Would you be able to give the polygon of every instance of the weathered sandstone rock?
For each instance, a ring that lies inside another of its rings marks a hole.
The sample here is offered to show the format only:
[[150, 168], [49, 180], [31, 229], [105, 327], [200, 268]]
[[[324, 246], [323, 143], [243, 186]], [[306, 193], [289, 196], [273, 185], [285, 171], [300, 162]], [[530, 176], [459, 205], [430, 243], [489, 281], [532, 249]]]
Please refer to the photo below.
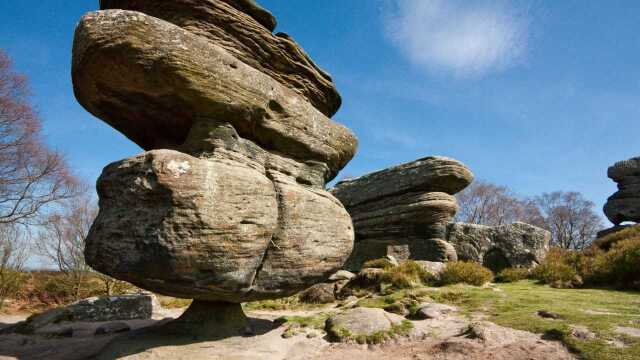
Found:
[[636, 222], [640, 222], [640, 157], [636, 157], [628, 160], [618, 162], [608, 169], [608, 177], [618, 184], [618, 191], [608, 199], [604, 207], [605, 214], [611, 222], [617, 225], [627, 221]]
[[353, 156], [356, 149], [356, 139], [348, 129], [330, 120], [302, 97], [265, 74], [240, 61], [218, 44], [167, 22], [138, 12], [118, 10], [107, 10], [88, 14], [83, 17], [76, 32], [74, 47], [73, 76], [76, 97], [85, 108], [117, 129], [146, 150], [166, 148], [175, 149], [184, 143], [193, 124], [198, 121], [223, 121], [231, 124], [242, 138], [249, 139], [265, 150], [292, 158], [302, 163], [315, 161], [325, 164], [328, 168], [325, 178], [330, 180]]
[[459, 161], [444, 157], [432, 156], [372, 173], [356, 178], [344, 180], [338, 183], [332, 191], [346, 207], [349, 207], [394, 195], [405, 194], [412, 192], [440, 192], [453, 195], [467, 187], [473, 181], [473, 175], [469, 169]]
[[495, 227], [480, 225], [459, 223], [449, 224], [446, 240], [455, 247], [459, 260], [480, 262], [485, 266], [496, 272], [508, 267], [529, 267], [541, 262], [548, 252], [551, 235], [548, 231], [525, 223], [517, 223]]
[[403, 317], [396, 314], [389, 313], [380, 308], [354, 308], [339, 314], [331, 316], [327, 319], [325, 328], [330, 337], [336, 340], [343, 341], [353, 340], [358, 337], [367, 337], [379, 333], [391, 332], [394, 326], [400, 326], [404, 319]]
[[353, 225], [343, 205], [323, 188], [353, 156], [358, 142], [350, 131], [326, 117], [338, 110], [340, 99], [329, 76], [316, 67], [300, 47], [285, 35], [271, 35], [276, 20], [252, 0], [103, 0], [100, 7], [112, 9], [86, 14], [79, 23], [74, 40], [72, 77], [77, 100], [87, 109], [144, 148], [147, 152], [106, 166], [98, 182], [101, 209], [86, 239], [85, 256], [94, 269], [165, 295], [196, 299], [181, 318], [146, 333], [132, 335], [132, 343], [167, 336], [173, 341], [176, 335], [191, 339], [194, 334], [208, 338], [243, 334], [249, 322], [238, 303], [288, 296], [324, 280], [341, 268], [353, 248]]
[[[96, 297], [89, 298], [78, 301], [69, 305], [48, 310], [44, 312], [32, 315], [26, 320], [3, 330], [3, 332], [15, 332], [27, 334], [32, 334], [51, 325], [58, 324], [65, 322], [101, 322], [117, 320], [151, 319], [153, 313], [158, 310], [159, 304], [154, 295], [146, 294], [140, 295], [127, 295]], [[60, 327], [55, 326], [52, 330], [59, 331]]]
[[118, 9], [138, 11], [160, 19], [165, 20], [203, 37], [222, 47], [240, 61], [268, 75], [285, 86], [303, 96], [313, 105], [328, 117], [334, 116], [340, 106], [341, 99], [330, 76], [316, 65], [296, 42], [285, 33], [272, 34], [272, 29], [266, 28], [243, 12], [244, 7], [240, 5], [249, 1], [225, 0], [102, 0], [101, 9]]
[[458, 209], [454, 194], [468, 185], [473, 179], [472, 173], [461, 163], [452, 159], [441, 157], [428, 157], [410, 163], [404, 164], [357, 178], [341, 181], [331, 191], [346, 207], [353, 220], [356, 237], [356, 246], [346, 265], [347, 269], [358, 270], [365, 261], [391, 255], [400, 260], [413, 259], [443, 262], [457, 259], [454, 247], [445, 241], [447, 225], [455, 215]]
[[288, 183], [285, 176], [271, 179], [264, 173], [237, 162], [215, 159], [202, 159], [172, 150], [154, 150], [108, 166], [98, 182], [101, 210], [87, 238], [87, 260], [97, 270], [167, 295], [201, 300], [241, 302], [290, 295], [326, 278], [339, 268], [351, 251], [352, 230], [348, 215], [336, 199], [324, 191]]

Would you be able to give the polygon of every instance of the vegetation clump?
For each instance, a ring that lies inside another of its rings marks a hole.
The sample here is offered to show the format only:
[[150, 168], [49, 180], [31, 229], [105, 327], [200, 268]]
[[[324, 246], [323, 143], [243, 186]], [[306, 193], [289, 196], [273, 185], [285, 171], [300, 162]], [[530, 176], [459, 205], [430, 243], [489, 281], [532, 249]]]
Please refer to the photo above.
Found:
[[514, 282], [531, 278], [531, 270], [527, 268], [517, 267], [515, 268], [507, 268], [499, 272], [495, 277], [495, 282], [505, 283]]
[[451, 262], [447, 264], [440, 278], [440, 285], [447, 285], [463, 283], [468, 285], [481, 286], [489, 282], [493, 281], [494, 275], [490, 270], [475, 262], [469, 262], [460, 261], [456, 262]]
[[[550, 250], [545, 259], [532, 273], [532, 277], [542, 283], [561, 288], [569, 288], [583, 286], [596, 286], [632, 289], [640, 289], [640, 231], [635, 228], [630, 228], [617, 233], [605, 236], [592, 246], [582, 251], [574, 251], [555, 248]], [[602, 244], [606, 244], [607, 251], [601, 248]]]

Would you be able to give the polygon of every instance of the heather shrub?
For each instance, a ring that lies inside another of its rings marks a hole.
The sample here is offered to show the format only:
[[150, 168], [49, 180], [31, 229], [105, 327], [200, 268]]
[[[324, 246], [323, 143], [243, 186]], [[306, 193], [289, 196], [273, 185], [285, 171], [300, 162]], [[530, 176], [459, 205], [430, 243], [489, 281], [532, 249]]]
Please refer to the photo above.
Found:
[[440, 283], [444, 285], [463, 283], [471, 285], [480, 286], [492, 281], [494, 277], [492, 272], [478, 263], [472, 262], [466, 262], [460, 261], [458, 262], [451, 262], [447, 264], [441, 276]]
[[561, 288], [571, 288], [582, 285], [583, 281], [574, 265], [578, 262], [577, 256], [574, 252], [559, 248], [552, 248], [548, 253], [543, 262], [536, 267], [532, 273], [533, 278], [544, 284], [548, 284], [554, 287]]
[[595, 270], [588, 279], [590, 283], [598, 285], [611, 285], [624, 288], [640, 289], [640, 237], [634, 237], [629, 239], [618, 241], [613, 244], [609, 251], [600, 253], [595, 258]]
[[524, 268], [506, 268], [498, 273], [495, 278], [495, 281], [505, 283], [514, 282], [530, 278], [531, 274], [530, 269]]

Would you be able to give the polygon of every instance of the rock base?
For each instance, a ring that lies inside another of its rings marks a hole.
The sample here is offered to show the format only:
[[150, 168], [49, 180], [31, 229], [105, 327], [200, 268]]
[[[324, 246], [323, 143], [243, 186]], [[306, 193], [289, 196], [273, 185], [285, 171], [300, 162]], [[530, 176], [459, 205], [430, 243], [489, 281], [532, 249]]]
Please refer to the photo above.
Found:
[[196, 300], [190, 306], [178, 319], [162, 323], [156, 326], [128, 333], [114, 339], [101, 350], [97, 359], [108, 359], [119, 358], [141, 353], [153, 348], [169, 346], [182, 346], [200, 342], [213, 341], [238, 336], [248, 336], [268, 331], [273, 327], [270, 321], [249, 319], [242, 309], [241, 304], [220, 302], [205, 302]]

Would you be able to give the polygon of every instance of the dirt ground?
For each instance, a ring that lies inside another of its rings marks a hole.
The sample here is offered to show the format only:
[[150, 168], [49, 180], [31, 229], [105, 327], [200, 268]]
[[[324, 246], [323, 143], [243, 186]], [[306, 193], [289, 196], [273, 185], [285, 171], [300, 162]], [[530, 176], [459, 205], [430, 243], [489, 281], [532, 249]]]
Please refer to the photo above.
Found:
[[[561, 345], [556, 342], [542, 340], [538, 335], [506, 328], [478, 320], [481, 325], [481, 331], [469, 332], [472, 320], [454, 315], [438, 320], [414, 321], [414, 328], [409, 336], [380, 345], [339, 344], [329, 342], [319, 330], [305, 330], [290, 338], [282, 337], [286, 327], [274, 325], [273, 320], [284, 315], [313, 315], [313, 311], [258, 311], [248, 313], [253, 321], [260, 322], [265, 329], [256, 335], [228, 338], [223, 340], [156, 345], [142, 348], [122, 357], [127, 359], [244, 360], [262, 359], [285, 360], [367, 360], [390, 359], [409, 360], [444, 359], [448, 360], [467, 359], [571, 359], [575, 358]], [[0, 359], [22, 359], [63, 360], [113, 358], [100, 356], [101, 350], [117, 336], [96, 336], [92, 334], [101, 323], [73, 323], [74, 332], [71, 338], [49, 338], [42, 336], [28, 336], [13, 334], [0, 336]], [[161, 319], [128, 321], [132, 329], [138, 329], [157, 324]], [[27, 316], [0, 316], [0, 327], [22, 320]], [[180, 316], [180, 310], [174, 310], [162, 315], [170, 317]]]

